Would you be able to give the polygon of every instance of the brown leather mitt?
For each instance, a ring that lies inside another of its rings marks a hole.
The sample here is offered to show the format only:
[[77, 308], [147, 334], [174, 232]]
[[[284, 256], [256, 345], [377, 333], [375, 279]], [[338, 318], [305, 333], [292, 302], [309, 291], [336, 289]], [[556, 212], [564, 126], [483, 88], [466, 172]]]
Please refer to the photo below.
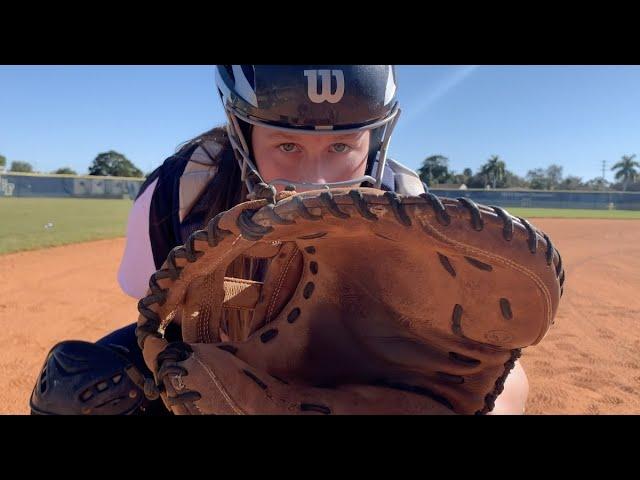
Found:
[[[146, 362], [156, 378], [146, 386], [147, 394], [157, 391], [175, 414], [482, 414], [490, 412], [522, 348], [539, 343], [552, 325], [565, 280], [560, 256], [545, 233], [498, 207], [486, 207], [465, 199], [439, 198], [430, 193], [411, 198], [370, 188], [325, 190], [300, 193], [285, 192], [278, 201], [256, 200], [239, 205], [215, 217], [204, 230], [195, 232], [184, 246], [174, 249], [161, 269], [151, 277], [149, 294], [139, 303], [138, 339]], [[249, 279], [228, 276], [237, 259], [263, 267], [258, 281], [257, 266]]]

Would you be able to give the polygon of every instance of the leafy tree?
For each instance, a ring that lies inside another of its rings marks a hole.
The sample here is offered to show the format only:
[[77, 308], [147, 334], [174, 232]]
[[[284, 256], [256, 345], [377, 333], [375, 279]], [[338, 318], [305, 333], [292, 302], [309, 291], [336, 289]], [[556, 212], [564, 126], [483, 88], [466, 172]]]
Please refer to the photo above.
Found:
[[537, 189], [541, 190], [550, 189], [550, 185], [549, 180], [544, 169], [540, 168], [537, 168], [533, 170], [529, 170], [526, 176], [526, 179], [529, 183], [530, 189]]
[[467, 185], [470, 188], [475, 188], [484, 189], [488, 185], [487, 176], [483, 174], [479, 173], [477, 173], [469, 178]]
[[505, 170], [504, 180], [503, 184], [504, 188], [528, 188], [529, 186], [528, 182], [523, 178], [514, 173], [509, 170]]
[[578, 190], [585, 187], [582, 181], [582, 177], [573, 176], [569, 175], [557, 186], [563, 190]]
[[585, 183], [585, 185], [588, 189], [593, 190], [606, 190], [609, 186], [609, 182], [605, 179], [602, 177], [597, 177], [595, 178], [590, 180]]
[[9, 171], [14, 172], [27, 173], [31, 173], [33, 172], [33, 168], [31, 164], [27, 162], [21, 161], [12, 161]]
[[64, 174], [77, 175], [77, 172], [72, 169], [69, 167], [62, 167], [51, 173], [58, 174]]
[[423, 182], [430, 186], [439, 183], [446, 183], [452, 180], [453, 176], [448, 167], [448, 158], [441, 155], [433, 155], [426, 158], [417, 172]]
[[111, 151], [98, 154], [89, 168], [89, 175], [106, 176], [135, 177], [143, 177], [143, 172], [139, 169], [129, 160], [122, 154], [112, 150]]
[[553, 164], [546, 168], [545, 174], [548, 180], [549, 188], [552, 189], [559, 185], [562, 180], [563, 171], [563, 167], [555, 164]]

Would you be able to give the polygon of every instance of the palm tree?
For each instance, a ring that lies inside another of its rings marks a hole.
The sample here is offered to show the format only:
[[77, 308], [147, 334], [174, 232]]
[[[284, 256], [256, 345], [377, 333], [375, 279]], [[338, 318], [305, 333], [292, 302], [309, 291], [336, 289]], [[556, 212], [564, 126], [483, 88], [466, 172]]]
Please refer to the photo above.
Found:
[[487, 162], [481, 168], [480, 173], [487, 176], [488, 179], [490, 179], [492, 186], [495, 190], [497, 181], [503, 180], [505, 177], [505, 173], [506, 167], [504, 162], [496, 155], [492, 155]]
[[633, 159], [637, 156], [634, 154], [630, 156], [623, 154], [621, 161], [615, 164], [610, 170], [617, 170], [615, 175], [615, 179], [618, 180], [623, 179], [623, 190], [626, 191], [629, 181], [634, 181], [639, 177], [639, 173], [636, 169], [636, 167], [640, 168], [640, 163], [639, 163]]

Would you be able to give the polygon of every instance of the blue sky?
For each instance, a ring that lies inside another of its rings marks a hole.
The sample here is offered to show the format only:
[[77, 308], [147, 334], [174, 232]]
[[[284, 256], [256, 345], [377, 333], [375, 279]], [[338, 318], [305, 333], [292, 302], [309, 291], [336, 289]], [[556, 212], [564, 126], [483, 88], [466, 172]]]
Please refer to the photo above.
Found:
[[[640, 66], [397, 66], [399, 95], [403, 112], [390, 147], [391, 157], [415, 169], [430, 154], [442, 154], [450, 158], [450, 168], [459, 172], [468, 167], [475, 171], [490, 155], [498, 154], [516, 174], [523, 175], [530, 169], [556, 163], [564, 166], [564, 173], [581, 176], [585, 180], [601, 175], [602, 159], [610, 166], [626, 154], [640, 153]], [[83, 174], [97, 153], [112, 149], [123, 153], [145, 172], [150, 171], [174, 151], [178, 144], [223, 121], [223, 112], [215, 93], [213, 66], [0, 66], [0, 153], [8, 159], [30, 161], [38, 171], [49, 171], [68, 165]]]

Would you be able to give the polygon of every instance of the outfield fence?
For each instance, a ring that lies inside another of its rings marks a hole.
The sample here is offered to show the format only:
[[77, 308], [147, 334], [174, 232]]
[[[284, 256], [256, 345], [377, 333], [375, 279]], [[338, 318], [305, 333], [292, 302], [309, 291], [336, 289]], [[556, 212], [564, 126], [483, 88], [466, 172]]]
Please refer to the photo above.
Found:
[[[435, 186], [429, 190], [440, 196], [454, 198], [465, 197], [486, 205], [495, 205], [504, 207], [588, 209], [621, 210], [640, 210], [640, 192], [551, 191], [529, 190], [494, 190], [472, 189], [461, 190], [439, 189]], [[0, 174], [0, 196], [17, 197], [67, 197], [90, 198], [128, 198], [133, 199], [137, 196], [144, 179], [117, 177], [29, 174], [7, 172]]]
[[429, 190], [439, 196], [452, 198], [465, 197], [482, 204], [493, 205], [510, 208], [518, 207], [525, 208], [555, 208], [580, 209], [640, 210], [640, 192], [551, 191], [529, 190], [491, 190], [473, 189], [459, 190], [439, 189], [435, 187]]
[[139, 191], [144, 179], [119, 177], [63, 175], [28, 174], [9, 172], [0, 174], [0, 197], [65, 197], [118, 199], [125, 198], [134, 199]]

